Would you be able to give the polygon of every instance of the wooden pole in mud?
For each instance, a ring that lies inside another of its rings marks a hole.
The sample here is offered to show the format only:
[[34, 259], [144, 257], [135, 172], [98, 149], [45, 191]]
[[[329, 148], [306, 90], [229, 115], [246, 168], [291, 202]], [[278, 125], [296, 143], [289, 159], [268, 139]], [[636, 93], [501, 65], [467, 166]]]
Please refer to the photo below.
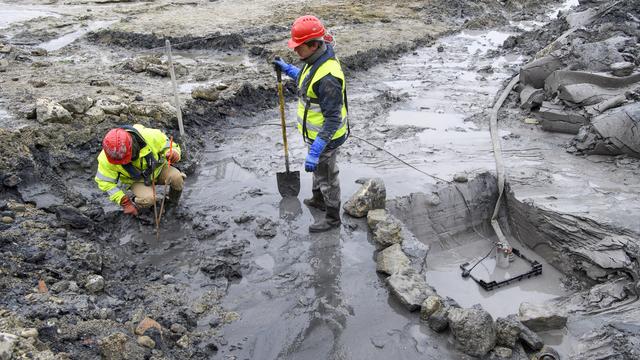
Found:
[[177, 115], [180, 135], [184, 142], [184, 129], [180, 104], [178, 94], [177, 83], [172, 59], [172, 55], [170, 41], [166, 38], [166, 50], [168, 58], [169, 66], [169, 70], [171, 78], [173, 88], [174, 96], [174, 105], [177, 110]]

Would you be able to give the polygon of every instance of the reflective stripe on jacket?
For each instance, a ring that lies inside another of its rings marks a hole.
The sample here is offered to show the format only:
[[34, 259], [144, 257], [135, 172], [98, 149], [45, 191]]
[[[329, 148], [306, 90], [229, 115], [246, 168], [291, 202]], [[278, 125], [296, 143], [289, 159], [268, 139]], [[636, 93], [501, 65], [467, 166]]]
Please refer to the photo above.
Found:
[[314, 84], [325, 76], [329, 74], [341, 81], [342, 85], [342, 96], [341, 123], [339, 128], [333, 135], [331, 140], [337, 139], [343, 136], [347, 133], [348, 126], [347, 121], [347, 108], [345, 96], [345, 78], [338, 59], [333, 58], [329, 58], [316, 69], [315, 74], [310, 74], [314, 77], [307, 84], [306, 94], [302, 92], [305, 80], [314, 67], [306, 64], [298, 78], [298, 88], [304, 96], [299, 96], [297, 113], [298, 129], [302, 134], [305, 139], [314, 140], [324, 125], [324, 117], [319, 103], [318, 98], [313, 89]]
[[[97, 158], [98, 162], [98, 168], [94, 179], [102, 191], [106, 192], [110, 200], [118, 204], [125, 195], [125, 191], [135, 182], [139, 182], [142, 180], [135, 180], [132, 175], [128, 173], [122, 165], [110, 164], [103, 149]], [[134, 128], [146, 144], [140, 149], [138, 158], [131, 163], [135, 169], [141, 172], [147, 169], [148, 164], [144, 157], [151, 154], [157, 162], [153, 177], [157, 178], [166, 164], [165, 153], [170, 149], [170, 141], [166, 135], [161, 131], [157, 129], [147, 128], [139, 124], [135, 124], [132, 129], [125, 129], [133, 135]], [[174, 141], [173, 150], [180, 154], [180, 147]]]

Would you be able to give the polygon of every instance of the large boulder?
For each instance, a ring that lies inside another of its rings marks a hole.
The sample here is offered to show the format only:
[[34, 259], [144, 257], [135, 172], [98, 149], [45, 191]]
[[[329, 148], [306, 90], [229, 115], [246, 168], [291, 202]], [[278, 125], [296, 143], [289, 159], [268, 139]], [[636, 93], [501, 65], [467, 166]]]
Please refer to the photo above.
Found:
[[165, 125], [169, 125], [173, 120], [177, 119], [177, 109], [168, 102], [164, 102], [160, 104], [154, 104], [132, 103], [129, 107], [130, 112], [135, 115], [143, 116], [155, 119], [155, 120], [164, 124]]
[[498, 318], [495, 323], [496, 323], [496, 345], [511, 348], [515, 347], [520, 335], [522, 326], [516, 322], [514, 318]]
[[389, 275], [399, 272], [407, 268], [410, 264], [410, 260], [404, 253], [401, 248], [400, 244], [394, 244], [379, 252], [376, 257], [376, 271], [382, 273]]
[[401, 222], [397, 219], [393, 217], [387, 217], [386, 221], [382, 221], [377, 223], [376, 227], [373, 232], [373, 238], [376, 243], [382, 247], [387, 247], [391, 245], [396, 244], [402, 243], [403, 239], [402, 234], [403, 227]]
[[42, 123], [52, 122], [57, 123], [69, 123], [73, 120], [71, 113], [58, 103], [50, 99], [45, 98], [41, 98], [36, 100], [36, 116], [38, 121]]
[[424, 275], [418, 274], [410, 268], [400, 272], [395, 273], [386, 279], [386, 282], [392, 294], [410, 311], [415, 311], [419, 309], [427, 297], [436, 294], [435, 290], [430, 286], [426, 282]]
[[460, 309], [462, 308], [451, 308], [448, 314], [449, 326], [454, 336], [456, 343], [462, 352], [472, 356], [483, 356], [489, 352], [496, 344], [496, 326], [490, 314], [486, 311], [480, 308]]
[[99, 99], [95, 102], [95, 106], [101, 110], [106, 114], [119, 115], [124, 112], [128, 111], [128, 107], [126, 104], [116, 100], [108, 99]]
[[64, 99], [60, 101], [60, 105], [70, 112], [77, 114], [82, 114], [86, 112], [90, 108], [93, 106], [94, 100], [86, 95], [79, 95], [81, 96], [76, 96]]
[[543, 331], [564, 328], [567, 322], [567, 318], [565, 314], [561, 312], [558, 308], [552, 305], [545, 305], [533, 304], [526, 302], [522, 302], [519, 308], [518, 319], [525, 325], [534, 331]]
[[379, 178], [373, 178], [364, 182], [361, 187], [343, 206], [344, 210], [350, 215], [359, 218], [366, 216], [369, 210], [378, 209], [385, 209], [386, 193], [386, 189], [383, 180]]

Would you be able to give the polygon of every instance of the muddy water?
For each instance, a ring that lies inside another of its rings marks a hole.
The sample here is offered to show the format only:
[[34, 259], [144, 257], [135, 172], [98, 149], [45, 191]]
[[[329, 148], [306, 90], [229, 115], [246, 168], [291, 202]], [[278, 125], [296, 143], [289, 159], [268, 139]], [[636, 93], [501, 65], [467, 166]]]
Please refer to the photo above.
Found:
[[90, 23], [86, 26], [80, 26], [75, 30], [64, 35], [60, 37], [43, 43], [37, 46], [48, 51], [53, 51], [58, 50], [72, 43], [89, 32], [99, 30], [107, 27], [116, 22], [116, 20], [104, 20], [102, 21], [95, 21]]
[[21, 6], [20, 5], [0, 3], [0, 12], [3, 16], [0, 16], [0, 29], [8, 27], [9, 25], [13, 23], [25, 21], [39, 17], [46, 17], [51, 16], [58, 17], [61, 15], [54, 13], [50, 7], [30, 5]]

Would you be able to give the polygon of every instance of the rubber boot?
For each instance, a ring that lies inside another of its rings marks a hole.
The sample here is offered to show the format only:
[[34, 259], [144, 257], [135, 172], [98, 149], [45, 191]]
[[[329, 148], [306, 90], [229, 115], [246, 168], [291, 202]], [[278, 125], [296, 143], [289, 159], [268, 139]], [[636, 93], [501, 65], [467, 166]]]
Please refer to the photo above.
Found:
[[172, 209], [176, 208], [179, 202], [180, 198], [182, 194], [182, 191], [178, 191], [171, 188], [167, 196], [166, 200], [166, 204], [165, 204], [167, 209]]
[[338, 208], [327, 207], [325, 217], [321, 220], [320, 220], [309, 226], [309, 233], [315, 233], [324, 232], [340, 226], [341, 222], [340, 217], [340, 206], [336, 207]]
[[304, 204], [310, 207], [313, 207], [323, 211], [327, 210], [326, 209], [326, 207], [323, 196], [320, 190], [312, 190], [313, 194], [311, 198], [305, 199], [303, 201]]

